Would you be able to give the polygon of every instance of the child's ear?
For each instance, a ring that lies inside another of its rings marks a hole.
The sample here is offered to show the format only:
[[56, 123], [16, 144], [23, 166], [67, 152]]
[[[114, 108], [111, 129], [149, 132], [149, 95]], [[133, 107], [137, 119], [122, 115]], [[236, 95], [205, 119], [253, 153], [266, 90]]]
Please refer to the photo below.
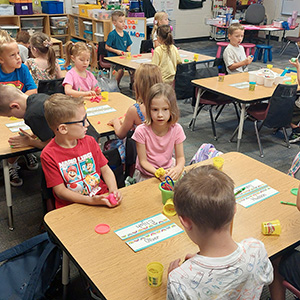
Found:
[[68, 133], [67, 127], [66, 124], [60, 124], [59, 126], [58, 124], [57, 130], [59, 133], [64, 135]]
[[184, 227], [186, 231], [190, 231], [192, 228], [192, 221], [187, 217], [183, 216], [179, 216], [179, 219], [181, 223]]
[[11, 102], [9, 105], [9, 106], [11, 110], [14, 109], [20, 109], [20, 107], [19, 103], [15, 102]]

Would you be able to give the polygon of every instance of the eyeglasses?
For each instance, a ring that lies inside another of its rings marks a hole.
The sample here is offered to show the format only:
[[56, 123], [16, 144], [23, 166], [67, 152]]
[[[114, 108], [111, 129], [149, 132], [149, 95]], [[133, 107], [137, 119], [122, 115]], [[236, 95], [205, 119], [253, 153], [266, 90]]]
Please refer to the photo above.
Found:
[[[83, 119], [84, 120], [77, 121], [73, 121], [61, 123], [64, 124], [73, 124], [82, 123], [83, 128], [85, 125], [86, 120], [87, 122], [87, 114], [86, 114]], [[58, 128], [57, 129], [58, 131]]]

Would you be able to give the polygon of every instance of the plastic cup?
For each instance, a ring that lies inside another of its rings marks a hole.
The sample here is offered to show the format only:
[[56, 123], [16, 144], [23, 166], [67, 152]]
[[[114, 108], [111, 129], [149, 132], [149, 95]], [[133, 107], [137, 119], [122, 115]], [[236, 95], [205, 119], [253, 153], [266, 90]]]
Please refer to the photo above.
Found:
[[213, 160], [213, 165], [218, 169], [221, 171], [222, 171], [224, 162], [224, 159], [221, 157], [214, 157]]
[[147, 265], [147, 278], [149, 286], [153, 287], [157, 287], [161, 285], [162, 283], [162, 279], [164, 268], [162, 264], [158, 262], [152, 262]]
[[266, 222], [262, 222], [262, 233], [265, 235], [280, 235], [281, 231], [281, 227], [280, 222], [278, 219], [276, 220]]
[[291, 77], [291, 82], [292, 84], [296, 84], [297, 80], [297, 75], [296, 74], [292, 74]]
[[256, 82], [249, 82], [249, 91], [254, 91], [255, 90]]
[[273, 67], [273, 65], [272, 64], [268, 64], [267, 67], [268, 69], [272, 69]]
[[109, 93], [107, 91], [103, 91], [102, 93], [101, 91], [102, 101], [104, 102], [108, 101], [108, 99]]
[[162, 198], [162, 203], [165, 205], [168, 199], [173, 199], [174, 196], [174, 192], [172, 191], [163, 189], [162, 187], [166, 182], [164, 181], [159, 184], [159, 188], [161, 192]]
[[218, 81], [220, 82], [224, 82], [225, 74], [223, 73], [219, 73], [218, 76]]
[[194, 61], [198, 61], [199, 57], [199, 54], [196, 54], [195, 52], [194, 56], [193, 60], [194, 58]]
[[127, 52], [127, 58], [130, 59], [131, 59], [131, 52]]
[[172, 199], [168, 199], [165, 204], [163, 208], [163, 213], [167, 216], [172, 216], [176, 215], [176, 213], [173, 201]]

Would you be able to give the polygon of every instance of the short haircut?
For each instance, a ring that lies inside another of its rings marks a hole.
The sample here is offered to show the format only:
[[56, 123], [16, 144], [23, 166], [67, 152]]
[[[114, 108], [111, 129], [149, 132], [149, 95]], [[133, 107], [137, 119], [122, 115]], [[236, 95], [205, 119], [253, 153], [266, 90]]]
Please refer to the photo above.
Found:
[[230, 35], [234, 33], [234, 31], [239, 30], [240, 30], [244, 31], [245, 29], [243, 25], [239, 23], [234, 23], [230, 25], [228, 29], [228, 34], [230, 34]]
[[121, 10], [117, 10], [113, 12], [112, 15], [112, 21], [117, 21], [118, 18], [121, 17], [125, 16], [124, 12], [120, 11]]
[[176, 211], [179, 216], [186, 217], [193, 221], [199, 229], [206, 229], [219, 230], [221, 229], [232, 221], [235, 211], [235, 207], [234, 182], [228, 175], [211, 165], [206, 165], [195, 168], [190, 171], [180, 180], [176, 183], [174, 191], [174, 204]]
[[16, 100], [21, 96], [25, 94], [20, 90], [13, 86], [4, 84], [0, 84], [0, 115], [7, 116], [10, 112], [10, 103], [11, 103]]
[[59, 125], [69, 121], [76, 116], [77, 109], [84, 105], [84, 99], [81, 97], [77, 98], [67, 95], [58, 93], [50, 96], [44, 103], [45, 117], [50, 128], [56, 133], [56, 129]]
[[20, 42], [24, 44], [28, 44], [30, 39], [30, 36], [28, 31], [23, 31], [25, 30], [21, 31], [20, 31], [17, 33], [16, 40], [17, 43], [21, 43]]
[[6, 30], [0, 30], [0, 53], [1, 55], [5, 47], [5, 44], [7, 44], [15, 42], [15, 41], [9, 34]]
[[160, 69], [157, 65], [151, 64], [144, 64], [142, 63], [135, 72], [134, 77], [135, 78], [134, 82], [135, 96], [138, 102], [139, 101], [145, 103], [150, 89], [154, 84], [158, 83], [162, 83], [162, 77]]
[[152, 99], [158, 97], [163, 97], [168, 102], [170, 111], [170, 118], [167, 122], [171, 125], [174, 124], [178, 121], [179, 117], [179, 111], [175, 92], [171, 85], [170, 85], [166, 83], [157, 83], [151, 87], [145, 104], [146, 112], [146, 124], [150, 125], [152, 123], [151, 114], [151, 107]]

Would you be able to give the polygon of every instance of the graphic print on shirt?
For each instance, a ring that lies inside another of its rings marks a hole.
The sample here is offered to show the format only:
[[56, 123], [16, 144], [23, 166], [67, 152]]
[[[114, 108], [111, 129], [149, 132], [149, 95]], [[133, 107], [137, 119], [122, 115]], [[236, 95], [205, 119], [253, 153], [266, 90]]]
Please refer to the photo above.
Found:
[[23, 84], [20, 80], [15, 80], [17, 81], [5, 82], [0, 82], [0, 84], [4, 84], [7, 85], [12, 86], [20, 90], [22, 90], [24, 86], [24, 82]]
[[63, 178], [66, 184], [67, 188], [75, 192], [85, 195], [93, 196], [97, 194], [101, 190], [100, 183], [100, 177], [96, 170], [95, 166], [95, 162], [91, 152], [89, 152], [76, 158], [70, 159], [59, 163], [59, 167]]

